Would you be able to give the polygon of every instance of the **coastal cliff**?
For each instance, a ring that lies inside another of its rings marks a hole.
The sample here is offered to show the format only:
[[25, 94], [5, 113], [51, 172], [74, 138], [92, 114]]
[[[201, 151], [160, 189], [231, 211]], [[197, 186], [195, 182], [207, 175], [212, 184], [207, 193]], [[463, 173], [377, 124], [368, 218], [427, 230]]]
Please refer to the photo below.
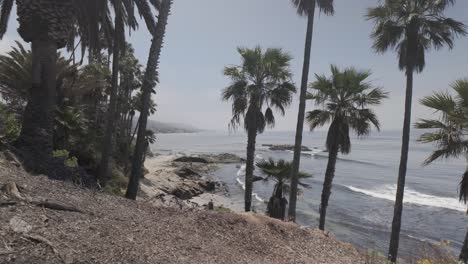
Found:
[[0, 263], [350, 263], [354, 264], [365, 263], [363, 257], [351, 245], [340, 242], [317, 230], [304, 229], [294, 224], [274, 220], [258, 214], [245, 214], [163, 206], [158, 206], [143, 198], [137, 201], [133, 201], [87, 189], [83, 189], [70, 183], [51, 180], [44, 176], [33, 176], [25, 172], [18, 163], [0, 157], [0, 186], [3, 186], [0, 195]]

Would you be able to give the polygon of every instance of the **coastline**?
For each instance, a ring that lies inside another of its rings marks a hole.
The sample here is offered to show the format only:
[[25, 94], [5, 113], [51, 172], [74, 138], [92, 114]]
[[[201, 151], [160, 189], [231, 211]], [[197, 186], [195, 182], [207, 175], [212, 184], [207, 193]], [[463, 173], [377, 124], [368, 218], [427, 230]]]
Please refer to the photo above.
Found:
[[212, 173], [218, 170], [221, 164], [240, 164], [243, 160], [239, 157], [233, 154], [196, 154], [192, 155], [178, 154], [159, 154], [145, 161], [145, 167], [148, 171], [141, 182], [141, 193], [139, 198], [158, 206], [168, 207], [185, 208], [206, 209], [211, 201], [215, 210], [226, 210], [238, 213], [243, 213], [243, 204], [235, 201], [229, 197], [229, 192], [224, 183], [213, 177]]

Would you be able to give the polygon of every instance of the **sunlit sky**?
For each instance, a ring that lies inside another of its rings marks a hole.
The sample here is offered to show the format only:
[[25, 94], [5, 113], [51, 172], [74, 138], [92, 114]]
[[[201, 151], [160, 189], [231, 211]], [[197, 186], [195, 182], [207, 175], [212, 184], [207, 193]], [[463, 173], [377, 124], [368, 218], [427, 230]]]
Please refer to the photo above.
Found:
[[[224, 65], [238, 64], [240, 60], [236, 50], [237, 46], [252, 47], [257, 45], [282, 48], [293, 56], [292, 69], [297, 87], [300, 83], [306, 25], [306, 18], [298, 17], [290, 0], [174, 0], [173, 10], [170, 18], [160, 65], [160, 81], [155, 98], [158, 105], [158, 112], [151, 118], [160, 121], [189, 124], [198, 128], [226, 130], [231, 113], [230, 104], [220, 100], [221, 90], [229, 84], [229, 80], [222, 75]], [[321, 15], [316, 17], [309, 82], [314, 80], [314, 73], [329, 74], [329, 64], [335, 64], [341, 67], [354, 66], [361, 69], [371, 69], [373, 73], [371, 79], [375, 85], [380, 86], [390, 93], [390, 98], [381, 106], [376, 109], [384, 130], [400, 129], [402, 125], [405, 84], [405, 76], [397, 67], [396, 53], [392, 52], [383, 55], [374, 53], [371, 48], [372, 42], [369, 36], [373, 26], [371, 22], [364, 19], [366, 8], [376, 6], [379, 0], [335, 0], [336, 15], [332, 17]], [[455, 47], [451, 52], [446, 49], [428, 52], [426, 59], [426, 67], [423, 73], [415, 76], [415, 91], [413, 120], [433, 114], [418, 104], [418, 100], [433, 91], [446, 90], [453, 81], [459, 78], [468, 77], [468, 38], [456, 40]], [[134, 46], [141, 63], [145, 65], [148, 54], [150, 39], [142, 22], [138, 31], [131, 34], [128, 39]], [[298, 95], [284, 117], [277, 116], [277, 124], [275, 130], [294, 130], [297, 120]], [[447, 15], [468, 24], [468, 0], [459, 0], [456, 5], [447, 11]], [[6, 52], [15, 40], [19, 39], [16, 29], [17, 24], [13, 15], [6, 37], [0, 43], [0, 53]], [[313, 109], [314, 105], [308, 102], [307, 110]]]

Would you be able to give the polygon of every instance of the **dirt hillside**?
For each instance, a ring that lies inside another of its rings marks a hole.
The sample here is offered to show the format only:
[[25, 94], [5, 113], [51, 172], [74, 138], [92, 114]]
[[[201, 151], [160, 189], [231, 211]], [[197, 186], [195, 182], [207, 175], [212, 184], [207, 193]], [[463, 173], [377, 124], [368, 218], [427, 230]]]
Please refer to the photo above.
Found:
[[293, 224], [276, 221], [260, 215], [224, 213], [192, 209], [159, 208], [141, 201], [132, 201], [77, 187], [69, 183], [50, 180], [43, 176], [32, 176], [26, 173], [13, 162], [0, 158], [0, 203], [0, 263], [194, 263], [326, 263], [337, 264], [344, 263], [355, 264], [364, 263], [362, 257], [351, 245], [345, 244], [328, 237], [316, 230], [302, 229]]

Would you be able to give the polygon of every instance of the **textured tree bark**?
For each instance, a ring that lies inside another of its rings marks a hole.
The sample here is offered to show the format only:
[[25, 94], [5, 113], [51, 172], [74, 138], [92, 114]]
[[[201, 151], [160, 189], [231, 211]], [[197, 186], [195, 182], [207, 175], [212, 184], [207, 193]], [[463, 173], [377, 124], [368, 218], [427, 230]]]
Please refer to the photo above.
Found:
[[20, 136], [17, 143], [18, 147], [25, 148], [31, 152], [33, 160], [31, 164], [34, 171], [43, 172], [46, 168], [42, 168], [41, 161], [42, 158], [52, 155], [53, 145], [54, 116], [56, 88], [56, 77], [57, 71], [56, 67], [57, 53], [57, 44], [53, 41], [42, 41], [38, 40], [32, 42], [33, 83], [30, 92], [30, 97], [23, 116], [22, 128]]
[[308, 15], [306, 38], [304, 56], [303, 68], [301, 85], [300, 98], [298, 117], [296, 132], [294, 153], [293, 162], [293, 168], [292, 175], [290, 196], [289, 201], [289, 206], [288, 217], [290, 221], [295, 221], [296, 217], [297, 189], [298, 191], [298, 175], [300, 164], [300, 160], [302, 148], [302, 139], [305, 115], [306, 101], [307, 93], [308, 79], [310, 64], [311, 49], [312, 43], [315, 8], [316, 4], [314, 0], [312, 7]]
[[269, 201], [267, 208], [267, 212], [270, 217], [282, 220], [286, 219], [285, 218], [286, 209], [287, 203], [286, 199], [283, 196], [283, 184], [281, 183], [277, 183], [279, 184], [276, 184], [272, 195]]
[[247, 212], [251, 211], [252, 200], [253, 184], [253, 178], [255, 155], [255, 151], [257, 132], [257, 127], [251, 127], [248, 131], [248, 139], [247, 150], [246, 157], [247, 155], [246, 164], [245, 187], [245, 211]]
[[146, 132], [152, 93], [158, 79], [158, 71], [159, 61], [164, 39], [165, 32], [172, 3], [172, 0], [162, 0], [159, 18], [156, 27], [155, 32], [151, 32], [153, 37], [143, 83], [142, 90], [142, 108], [139, 119], [138, 132], [132, 166], [130, 180], [127, 188], [126, 197], [129, 199], [136, 199], [138, 191], [140, 178], [142, 177], [142, 167], [144, 162], [144, 158], [147, 146]]
[[392, 227], [389, 251], [388, 256], [388, 260], [396, 264], [398, 254], [399, 240], [403, 207], [404, 190], [405, 186], [407, 166], [409, 147], [411, 123], [412, 93], [413, 95], [413, 68], [408, 66], [407, 73], [407, 83], [405, 105], [404, 121], [402, 143], [401, 155], [397, 187], [396, 199], [394, 209], [394, 214], [392, 223]]
[[323, 231], [325, 230], [325, 225], [327, 208], [331, 192], [333, 181], [335, 174], [335, 170], [338, 152], [338, 146], [333, 146], [329, 151], [329, 156], [325, 176], [322, 193], [321, 197], [320, 214], [319, 229]]
[[115, 19], [115, 33], [113, 47], [112, 77], [112, 83], [109, 106], [107, 113], [107, 122], [103, 142], [101, 156], [101, 160], [99, 168], [99, 181], [102, 186], [105, 186], [110, 177], [109, 165], [113, 151], [113, 141], [114, 127], [116, 116], [117, 95], [119, 66], [121, 46], [122, 45], [120, 35], [124, 27], [122, 15], [122, 0], [116, 0], [115, 5], [116, 14]]
[[468, 264], [468, 228], [467, 231], [463, 245], [459, 258], [460, 261], [465, 264]]

